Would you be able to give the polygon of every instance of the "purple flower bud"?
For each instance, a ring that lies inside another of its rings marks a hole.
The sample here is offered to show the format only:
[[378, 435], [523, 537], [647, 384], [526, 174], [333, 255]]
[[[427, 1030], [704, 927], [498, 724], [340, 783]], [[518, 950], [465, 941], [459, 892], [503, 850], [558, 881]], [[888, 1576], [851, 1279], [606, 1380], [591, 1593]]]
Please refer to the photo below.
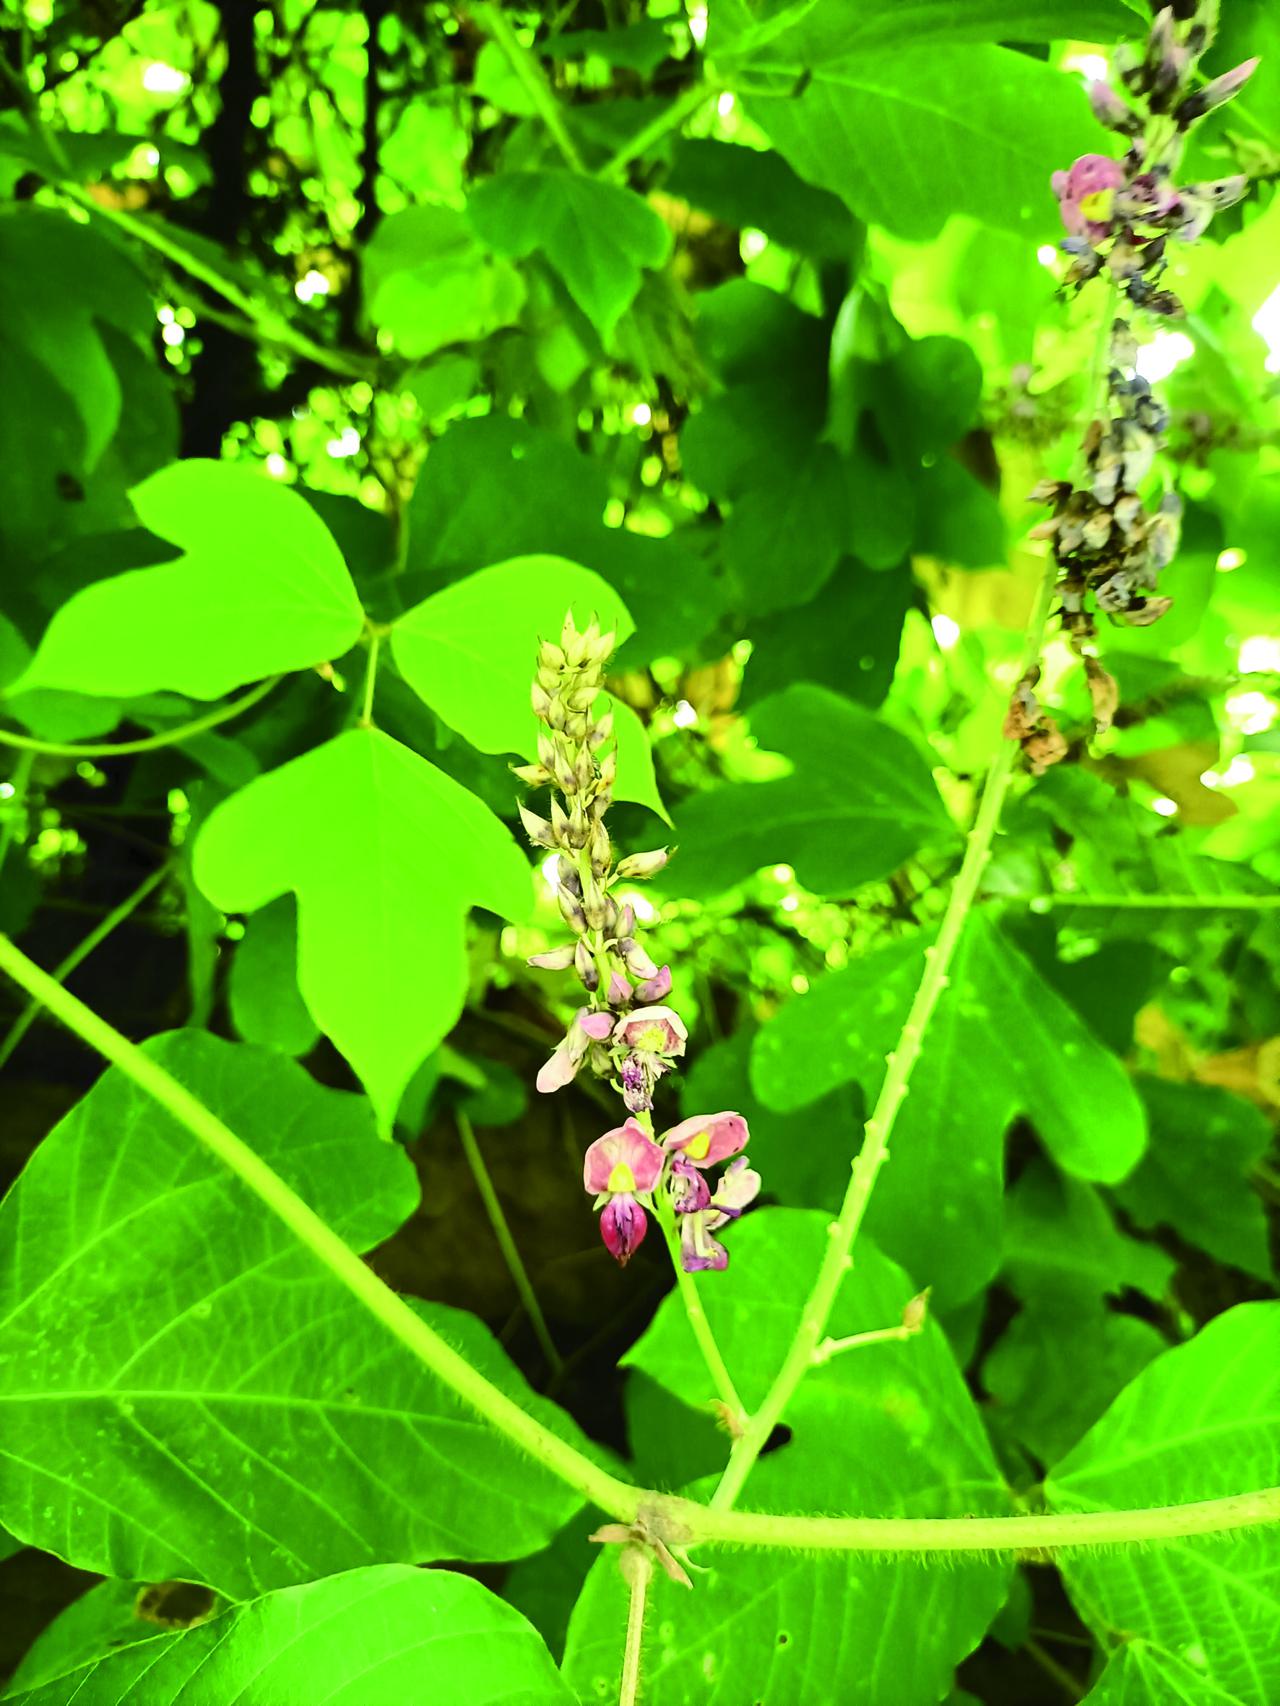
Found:
[[607, 992], [607, 999], [611, 1006], [624, 1006], [631, 1000], [633, 992], [631, 984], [621, 973], [615, 970], [611, 976]]
[[706, 1214], [694, 1213], [683, 1217], [681, 1223], [681, 1265], [686, 1272], [695, 1272], [708, 1270], [721, 1271], [727, 1267], [729, 1258], [727, 1250], [708, 1233]]
[[646, 1004], [663, 1001], [672, 989], [672, 976], [669, 966], [663, 966], [654, 977], [645, 980], [638, 985], [636, 992], [639, 999]]
[[611, 1199], [605, 1207], [601, 1216], [600, 1226], [603, 1243], [620, 1266], [625, 1266], [647, 1234], [647, 1216], [644, 1209], [630, 1195], [620, 1194]]
[[673, 1207], [676, 1213], [685, 1214], [703, 1211], [709, 1207], [711, 1200], [710, 1189], [702, 1175], [692, 1163], [678, 1157], [673, 1162], [671, 1168], [670, 1188]]
[[636, 1055], [628, 1055], [623, 1062], [620, 1073], [624, 1104], [631, 1113], [648, 1112], [652, 1106], [652, 1097], [649, 1078], [644, 1066]]

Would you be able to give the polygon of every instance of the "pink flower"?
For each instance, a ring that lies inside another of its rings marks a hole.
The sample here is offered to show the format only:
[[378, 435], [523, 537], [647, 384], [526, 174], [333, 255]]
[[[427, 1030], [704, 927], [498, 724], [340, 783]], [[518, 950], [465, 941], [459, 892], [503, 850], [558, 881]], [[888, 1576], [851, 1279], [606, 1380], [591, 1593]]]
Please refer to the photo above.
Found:
[[620, 1264], [624, 1266], [647, 1234], [647, 1215], [635, 1195], [652, 1191], [661, 1176], [666, 1157], [661, 1147], [650, 1138], [633, 1118], [607, 1133], [590, 1144], [584, 1159], [584, 1188], [604, 1203], [600, 1232], [605, 1245]]
[[669, 966], [663, 966], [654, 976], [645, 980], [638, 985], [636, 992], [641, 1001], [648, 1003], [660, 1002], [671, 992], [673, 979]]
[[706, 1168], [737, 1154], [745, 1148], [749, 1137], [747, 1122], [739, 1113], [725, 1111], [711, 1115], [694, 1116], [684, 1120], [663, 1134], [661, 1141], [664, 1150], [678, 1153], [682, 1159], [700, 1168]]
[[1071, 235], [1088, 238], [1091, 243], [1100, 242], [1111, 233], [1114, 193], [1124, 184], [1125, 172], [1119, 163], [1106, 156], [1092, 154], [1079, 157], [1066, 172], [1059, 171], [1052, 174], [1051, 185], [1060, 202], [1064, 226]]
[[680, 1018], [671, 1008], [663, 1006], [650, 1006], [637, 1009], [619, 1021], [614, 1034], [616, 1042], [629, 1050], [672, 1057], [683, 1055], [687, 1039], [687, 1030]]

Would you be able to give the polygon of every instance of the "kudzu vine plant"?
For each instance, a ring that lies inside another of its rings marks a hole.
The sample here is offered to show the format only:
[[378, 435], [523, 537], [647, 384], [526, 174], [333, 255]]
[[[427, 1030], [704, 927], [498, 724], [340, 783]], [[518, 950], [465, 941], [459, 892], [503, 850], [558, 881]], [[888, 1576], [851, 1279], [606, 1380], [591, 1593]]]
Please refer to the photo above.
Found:
[[[0, 593], [0, 971], [17, 1004], [0, 1047], [20, 1164], [0, 1208], [0, 1589], [41, 1558], [62, 1600], [18, 1645], [4, 1698], [34, 1706], [227, 1701], [925, 1706], [1042, 1698], [1264, 1706], [1280, 1697], [1274, 1628], [1280, 1561], [1279, 1313], [1270, 1251], [1280, 863], [1266, 811], [1233, 808], [1273, 756], [1280, 643], [1249, 566], [1277, 509], [1274, 430], [1244, 385], [1239, 280], [1273, 233], [1274, 133], [1226, 127], [1275, 73], [1213, 0], [1176, 0], [1106, 60], [1090, 38], [1134, 23], [1123, 5], [664, 5], [562, 8], [145, 5], [103, 39], [96, 8], [24, 6], [5, 63], [0, 244], [16, 467], [0, 478], [0, 537], [26, 578]], [[55, 921], [103, 835], [148, 864], [70, 945]], [[999, 476], [1048, 510], [1007, 536]]]

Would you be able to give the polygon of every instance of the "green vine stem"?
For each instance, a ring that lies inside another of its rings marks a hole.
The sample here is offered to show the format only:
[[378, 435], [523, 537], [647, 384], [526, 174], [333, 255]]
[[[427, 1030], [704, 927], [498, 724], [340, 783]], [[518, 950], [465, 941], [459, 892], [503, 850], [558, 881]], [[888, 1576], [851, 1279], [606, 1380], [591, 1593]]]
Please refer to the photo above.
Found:
[[[852, 1265], [852, 1251], [881, 1168], [888, 1159], [890, 1137], [922, 1049], [925, 1032], [949, 981], [949, 971], [990, 856], [1020, 747], [1003, 735], [988, 774], [960, 867], [935, 942], [925, 950], [925, 967], [872, 1112], [865, 1123], [863, 1143], [852, 1163], [850, 1179], [838, 1218], [829, 1225], [829, 1242], [790, 1348], [763, 1402], [735, 1444], [711, 1502], [713, 1510], [730, 1510], [798, 1385], [814, 1363], [841, 1286]], [[1026, 626], [1017, 674], [1020, 679], [1038, 664], [1058, 573], [1056, 561], [1049, 555]], [[1108, 291], [1085, 387], [1086, 428], [1098, 411], [1117, 291], [1113, 285]]]
[[575, 172], [586, 173], [585, 163], [565, 122], [562, 108], [535, 56], [524, 46], [511, 23], [504, 15], [501, 3], [492, 3], [472, 4], [471, 15], [501, 48], [513, 72], [530, 97], [539, 116], [568, 166]]
[[57, 743], [0, 729], [0, 744], [29, 753], [80, 759], [112, 758], [160, 749], [176, 744], [239, 716], [265, 698], [284, 677], [277, 675], [257, 684], [239, 697], [196, 718], [150, 736], [117, 743]]
[[459, 1397], [505, 1437], [615, 1520], [632, 1525], [643, 1512], [651, 1530], [668, 1524], [684, 1543], [716, 1543], [793, 1549], [897, 1554], [1027, 1552], [1187, 1538], [1280, 1522], [1280, 1487], [1194, 1503], [1138, 1510], [960, 1519], [794, 1517], [716, 1509], [623, 1482], [535, 1419], [474, 1368], [371, 1271], [343, 1240], [240, 1138], [166, 1070], [42, 970], [7, 937], [0, 935], [0, 969], [83, 1041], [124, 1072], [237, 1176], [372, 1316]]
[[670, 1204], [661, 1194], [654, 1201], [655, 1213], [661, 1227], [671, 1260], [678, 1290], [689, 1324], [721, 1403], [726, 1408], [731, 1425], [736, 1432], [746, 1423], [746, 1410], [724, 1360], [700, 1299], [694, 1275], [686, 1271], [681, 1260], [680, 1241], [674, 1222], [674, 1213]]
[[638, 1547], [629, 1547], [624, 1555], [624, 1574], [629, 1584], [629, 1605], [618, 1706], [635, 1706], [639, 1700], [645, 1612], [649, 1582], [653, 1572], [653, 1561], [648, 1551]]
[[600, 169], [597, 175], [606, 180], [621, 178], [629, 164], [649, 151], [654, 145], [679, 128], [709, 101], [721, 92], [717, 85], [701, 82], [674, 99], [666, 109], [624, 142]]
[[537, 1296], [513, 1236], [478, 1143], [469, 1117], [461, 1108], [455, 1111], [455, 1119], [464, 1154], [508, 1270], [552, 1374], [557, 1376], [563, 1369], [563, 1361], [552, 1338]]
[[1280, 908], [1280, 894], [1197, 895], [1148, 893], [1131, 895], [1111, 894], [1048, 894], [1016, 898], [1036, 913], [1070, 909], [1151, 911], [1174, 910], [1197, 911], [1272, 911]]

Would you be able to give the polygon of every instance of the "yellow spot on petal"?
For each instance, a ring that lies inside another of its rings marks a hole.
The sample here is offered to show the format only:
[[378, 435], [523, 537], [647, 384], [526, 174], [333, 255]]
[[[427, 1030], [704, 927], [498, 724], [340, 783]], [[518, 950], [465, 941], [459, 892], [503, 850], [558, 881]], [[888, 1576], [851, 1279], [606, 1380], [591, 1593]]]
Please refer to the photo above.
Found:
[[1110, 189], [1104, 189], [1087, 194], [1079, 199], [1080, 210], [1087, 220], [1103, 223], [1108, 222], [1111, 217], [1115, 193]]
[[634, 1193], [636, 1189], [636, 1183], [633, 1172], [629, 1165], [622, 1160], [614, 1164], [608, 1179], [607, 1188], [611, 1193]]
[[711, 1132], [709, 1128], [698, 1132], [684, 1147], [684, 1154], [690, 1159], [696, 1161], [705, 1159], [708, 1154], [711, 1140]]

